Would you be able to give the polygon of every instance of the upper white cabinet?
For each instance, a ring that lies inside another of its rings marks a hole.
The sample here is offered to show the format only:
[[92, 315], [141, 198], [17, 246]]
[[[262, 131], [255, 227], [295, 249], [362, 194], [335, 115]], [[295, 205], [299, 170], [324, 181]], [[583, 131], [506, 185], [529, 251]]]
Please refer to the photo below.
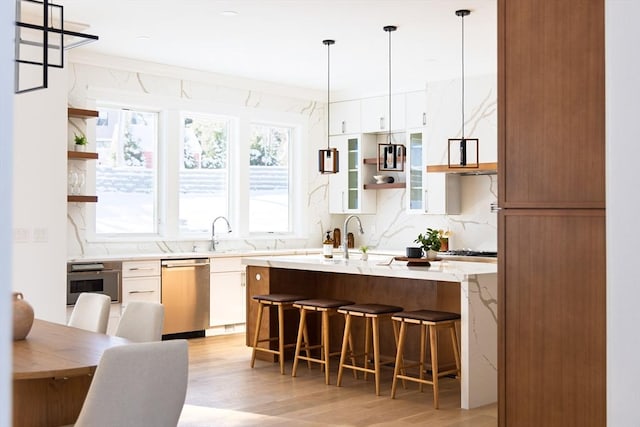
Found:
[[360, 100], [355, 100], [351, 101], [344, 101], [332, 103], [330, 105], [329, 118], [329, 131], [331, 135], [355, 134], [361, 132]]
[[426, 91], [417, 91], [413, 92], [405, 93], [405, 127], [408, 129], [413, 129], [423, 127], [427, 125], [427, 96]]
[[429, 151], [427, 148], [429, 144], [426, 133], [422, 128], [407, 132], [406, 146], [407, 150], [407, 192], [407, 208], [410, 213], [443, 214], [457, 214], [461, 213], [460, 188], [460, 175], [437, 173], [427, 173], [425, 166], [428, 162]]
[[375, 213], [376, 207], [376, 191], [364, 191], [364, 184], [369, 176], [375, 175], [376, 165], [364, 165], [364, 158], [375, 157], [377, 147], [375, 135], [358, 134], [354, 135], [336, 136], [331, 137], [331, 145], [339, 150], [339, 173], [329, 175], [329, 212], [334, 214], [355, 213]]
[[[389, 96], [382, 96], [380, 97], [366, 98], [361, 100], [361, 123], [362, 132], [369, 133], [376, 133], [389, 131]], [[391, 113], [391, 131], [405, 130], [405, 94], [395, 94], [392, 96]]]

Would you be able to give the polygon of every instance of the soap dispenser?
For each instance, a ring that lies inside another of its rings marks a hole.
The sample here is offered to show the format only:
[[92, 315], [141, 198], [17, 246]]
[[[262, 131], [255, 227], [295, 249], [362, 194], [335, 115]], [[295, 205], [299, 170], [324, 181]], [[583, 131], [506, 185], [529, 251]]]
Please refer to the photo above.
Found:
[[333, 242], [330, 235], [330, 231], [328, 231], [327, 230], [325, 239], [323, 242], [323, 256], [328, 259], [333, 258]]

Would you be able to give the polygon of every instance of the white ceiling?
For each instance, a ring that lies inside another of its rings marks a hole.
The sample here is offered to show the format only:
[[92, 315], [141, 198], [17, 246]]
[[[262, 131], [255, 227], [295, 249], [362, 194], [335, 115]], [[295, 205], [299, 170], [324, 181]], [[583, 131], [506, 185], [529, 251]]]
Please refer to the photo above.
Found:
[[[88, 24], [86, 32], [100, 36], [100, 41], [75, 49], [74, 54], [103, 54], [124, 57], [317, 90], [327, 90], [327, 48], [321, 41], [328, 38], [337, 40], [331, 48], [331, 92], [379, 94], [388, 93], [388, 33], [382, 30], [384, 25], [396, 25], [399, 29], [392, 33], [392, 82], [393, 92], [424, 88], [426, 81], [459, 77], [461, 72], [461, 19], [454, 14], [456, 9], [471, 9], [471, 15], [465, 18], [465, 75], [495, 73], [497, 68], [497, 0], [175, 0], [59, 0], [64, 7], [64, 20]], [[236, 16], [224, 16], [223, 11], [236, 11]]]

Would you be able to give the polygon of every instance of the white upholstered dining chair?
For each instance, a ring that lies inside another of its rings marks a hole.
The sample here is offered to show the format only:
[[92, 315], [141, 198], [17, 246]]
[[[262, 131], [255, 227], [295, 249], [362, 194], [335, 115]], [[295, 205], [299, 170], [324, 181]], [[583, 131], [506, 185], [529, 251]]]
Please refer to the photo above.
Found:
[[159, 341], [162, 339], [162, 335], [164, 316], [164, 306], [159, 303], [140, 301], [133, 301], [128, 303], [120, 319], [115, 335], [129, 340], [135, 342], [142, 342]]
[[107, 349], [100, 360], [86, 398], [75, 426], [82, 427], [143, 426], [173, 427], [177, 425], [185, 401], [188, 379], [188, 346], [186, 340], [172, 340], [166, 341], [128, 344]]
[[74, 327], [104, 334], [106, 334], [109, 317], [111, 299], [108, 295], [87, 292], [80, 294], [76, 302], [68, 322], [68, 326]]

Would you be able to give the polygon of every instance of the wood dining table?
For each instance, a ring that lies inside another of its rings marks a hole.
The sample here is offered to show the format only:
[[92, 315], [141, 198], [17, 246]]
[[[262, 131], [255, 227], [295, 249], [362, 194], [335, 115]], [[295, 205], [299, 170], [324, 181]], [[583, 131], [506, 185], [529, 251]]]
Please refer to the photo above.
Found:
[[87, 394], [94, 373], [104, 351], [108, 348], [129, 343], [126, 339], [88, 331], [42, 320], [35, 319], [31, 330], [26, 339], [13, 342], [13, 423], [14, 427], [43, 426], [60, 426], [75, 423]]

